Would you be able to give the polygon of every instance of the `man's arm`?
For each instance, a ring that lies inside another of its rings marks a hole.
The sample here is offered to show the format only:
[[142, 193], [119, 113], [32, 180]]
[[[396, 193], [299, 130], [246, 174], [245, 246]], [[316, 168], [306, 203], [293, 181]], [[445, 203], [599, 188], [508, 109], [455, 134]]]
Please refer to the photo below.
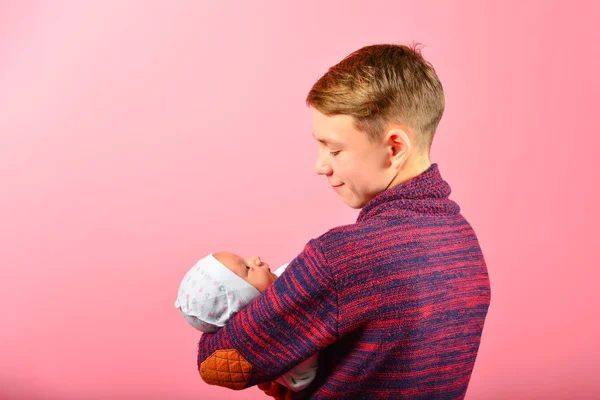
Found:
[[316, 240], [311, 240], [300, 255], [291, 262], [282, 276], [260, 296], [231, 319], [224, 327], [214, 334], [204, 334], [199, 342], [198, 365], [201, 377], [207, 383], [239, 390], [260, 383], [274, 380], [310, 356], [337, 340], [338, 328], [337, 322], [338, 314], [337, 293], [332, 275], [326, 260], [319, 248]]

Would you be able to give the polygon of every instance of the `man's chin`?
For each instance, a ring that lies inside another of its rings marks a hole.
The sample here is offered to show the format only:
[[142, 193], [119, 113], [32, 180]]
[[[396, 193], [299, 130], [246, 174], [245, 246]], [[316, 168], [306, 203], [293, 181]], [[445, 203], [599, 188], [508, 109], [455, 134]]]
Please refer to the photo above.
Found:
[[364, 206], [365, 205], [361, 203], [359, 204], [347, 204], [353, 209], [362, 209]]
[[342, 197], [342, 201], [346, 204], [353, 209], [360, 209], [364, 207], [365, 203], [363, 202], [358, 201], [354, 199], [352, 200], [347, 200], [343, 198]]

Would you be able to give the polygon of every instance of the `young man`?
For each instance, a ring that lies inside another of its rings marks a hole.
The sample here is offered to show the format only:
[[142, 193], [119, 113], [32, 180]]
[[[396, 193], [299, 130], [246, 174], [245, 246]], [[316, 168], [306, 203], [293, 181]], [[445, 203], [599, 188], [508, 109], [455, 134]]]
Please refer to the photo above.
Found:
[[359, 49], [334, 66], [314, 85], [307, 98], [307, 104], [314, 109], [313, 133], [320, 149], [315, 168], [349, 207], [362, 209], [356, 223], [335, 228], [310, 241], [278, 280], [251, 304], [233, 318], [217, 334], [204, 334], [199, 343], [198, 365], [201, 377], [208, 383], [240, 390], [258, 384], [268, 393], [278, 396], [267, 384], [313, 354], [321, 352], [317, 377], [306, 391], [288, 394], [289, 398], [338, 399], [400, 398], [405, 399], [460, 399], [464, 397], [474, 365], [490, 300], [490, 287], [486, 265], [475, 232], [461, 214], [459, 206], [449, 198], [451, 189], [429, 157], [433, 136], [444, 111], [444, 98], [442, 86], [432, 66], [424, 60], [417, 49], [398, 45], [374, 45]]

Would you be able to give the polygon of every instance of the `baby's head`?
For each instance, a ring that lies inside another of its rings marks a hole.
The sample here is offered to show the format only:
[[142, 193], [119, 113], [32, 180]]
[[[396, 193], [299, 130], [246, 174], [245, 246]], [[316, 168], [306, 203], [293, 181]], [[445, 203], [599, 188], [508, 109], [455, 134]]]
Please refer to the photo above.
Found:
[[259, 266], [248, 263], [241, 257], [228, 252], [219, 252], [214, 254], [210, 254], [199, 261], [186, 273], [180, 285], [175, 307], [179, 308], [185, 319], [193, 326], [203, 332], [215, 332], [227, 322], [234, 314], [238, 312], [274, 283], [277, 276], [271, 272], [267, 263]]
[[277, 276], [271, 272], [268, 264], [264, 263], [260, 266], [249, 263], [241, 257], [229, 252], [222, 251], [213, 254], [214, 258], [230, 270], [257, 289], [261, 293], [265, 291], [277, 278]]

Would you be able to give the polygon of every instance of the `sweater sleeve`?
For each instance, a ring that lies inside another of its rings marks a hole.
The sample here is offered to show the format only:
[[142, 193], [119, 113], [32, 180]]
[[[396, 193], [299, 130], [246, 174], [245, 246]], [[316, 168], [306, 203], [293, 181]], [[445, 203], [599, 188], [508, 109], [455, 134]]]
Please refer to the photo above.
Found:
[[198, 367], [202, 378], [205, 382], [238, 390], [264, 382], [272, 381], [335, 341], [338, 335], [338, 298], [334, 280], [327, 262], [320, 249], [316, 240], [311, 240], [302, 252], [288, 265], [285, 273], [270, 287], [250, 304], [229, 320], [225, 326], [216, 333], [204, 334], [199, 341], [198, 352]]

